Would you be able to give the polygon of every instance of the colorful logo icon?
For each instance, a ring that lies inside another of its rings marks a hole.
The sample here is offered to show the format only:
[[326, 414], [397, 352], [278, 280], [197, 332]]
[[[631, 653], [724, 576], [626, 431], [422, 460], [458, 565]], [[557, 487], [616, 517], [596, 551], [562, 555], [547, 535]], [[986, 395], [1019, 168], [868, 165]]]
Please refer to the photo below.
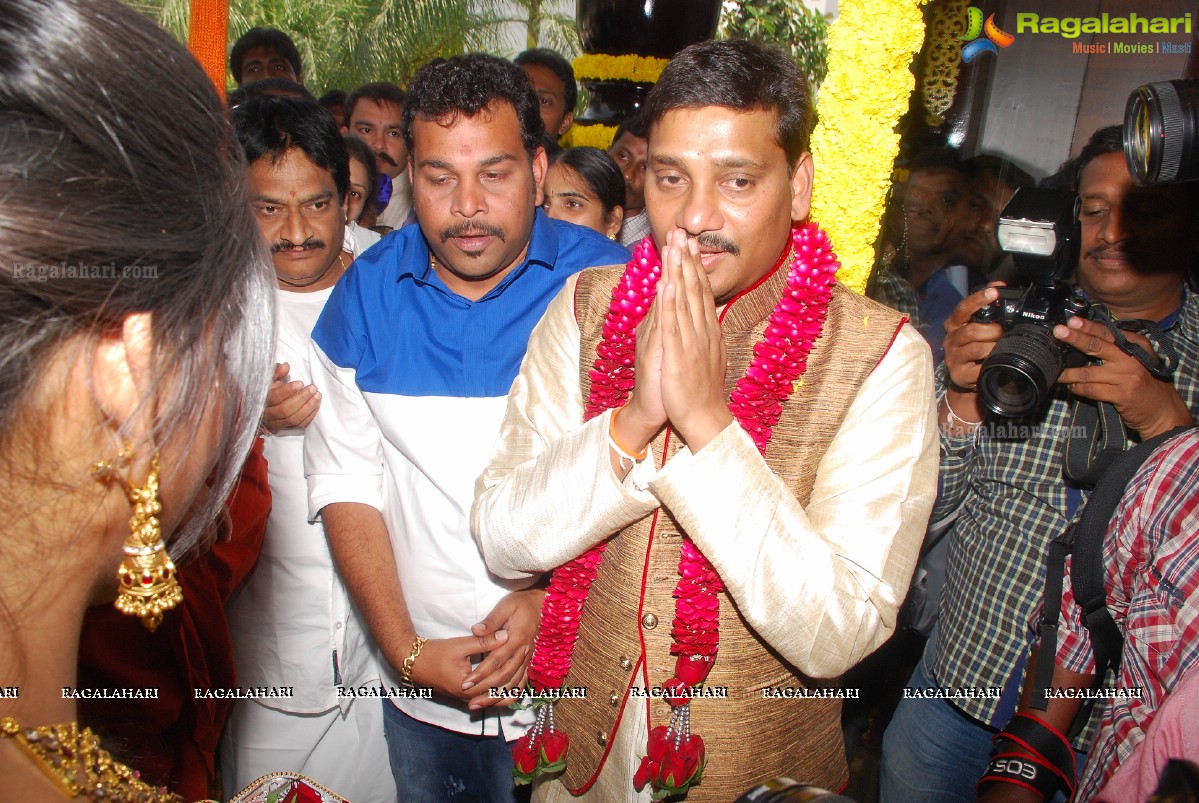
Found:
[[[966, 43], [961, 49], [963, 63], [968, 63], [983, 53], [988, 52], [997, 54], [999, 49], [1006, 48], [1011, 45], [1015, 37], [999, 28], [994, 21], [994, 13], [988, 16], [984, 24], [982, 10], [972, 6], [967, 9], [967, 32], [960, 38]], [[985, 33], [985, 39], [978, 38]]]

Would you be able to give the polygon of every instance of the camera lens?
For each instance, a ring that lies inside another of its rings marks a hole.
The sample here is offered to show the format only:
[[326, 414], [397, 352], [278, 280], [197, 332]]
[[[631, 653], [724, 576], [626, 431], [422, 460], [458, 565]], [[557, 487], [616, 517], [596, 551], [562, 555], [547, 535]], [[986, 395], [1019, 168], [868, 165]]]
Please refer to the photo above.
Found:
[[1124, 147], [1130, 173], [1138, 186], [1150, 186], [1199, 178], [1199, 79], [1160, 82], [1143, 85], [1134, 91], [1127, 102], [1124, 123]]
[[1019, 417], [1027, 414], [1038, 407], [1061, 372], [1063, 365], [1061, 347], [1045, 328], [1029, 324], [1022, 324], [1014, 327], [1001, 338], [982, 365], [978, 386], [980, 401], [991, 411], [1004, 417]]

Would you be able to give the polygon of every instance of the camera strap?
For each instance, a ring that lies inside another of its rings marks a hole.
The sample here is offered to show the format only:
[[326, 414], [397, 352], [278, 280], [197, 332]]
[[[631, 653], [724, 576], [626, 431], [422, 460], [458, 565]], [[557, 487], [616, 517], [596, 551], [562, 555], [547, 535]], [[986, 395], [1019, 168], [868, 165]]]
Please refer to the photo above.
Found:
[[[1178, 427], [1130, 448], [1115, 459], [1079, 513], [1062, 534], [1051, 542], [1047, 552], [1045, 593], [1038, 625], [1041, 647], [1035, 671], [1031, 694], [1031, 709], [1046, 710], [1056, 660], [1067, 556], [1071, 554], [1070, 573], [1072, 593], [1083, 614], [1082, 622], [1087, 628], [1096, 669], [1091, 689], [1102, 688], [1108, 671], [1116, 672], [1121, 662], [1124, 636], [1108, 610], [1104, 545], [1107, 530], [1128, 485], [1150, 455], [1167, 441], [1192, 428]], [[1093, 697], [1086, 699], [1066, 738], [1072, 740], [1085, 728], [1095, 701]]]
[[[1064, 471], [1067, 478], [1083, 486], [1092, 487], [1097, 483], [1108, 466], [1125, 448], [1127, 434], [1122, 418], [1112, 404], [1075, 397], [1072, 405], [1070, 426], [1065, 445]], [[1178, 361], [1177, 352], [1156, 323], [1140, 319], [1116, 321], [1096, 320], [1111, 331], [1116, 346], [1126, 354], [1135, 358], [1154, 377], [1163, 381], [1170, 381]], [[1125, 332], [1136, 332], [1150, 341], [1153, 350], [1146, 349], [1126, 336]]]

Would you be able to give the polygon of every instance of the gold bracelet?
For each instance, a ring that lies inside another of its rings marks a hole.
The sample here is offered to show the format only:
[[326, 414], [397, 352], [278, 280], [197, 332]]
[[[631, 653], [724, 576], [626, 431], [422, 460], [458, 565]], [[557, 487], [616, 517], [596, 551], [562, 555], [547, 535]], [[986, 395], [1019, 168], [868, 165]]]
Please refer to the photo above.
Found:
[[414, 641], [409, 655], [403, 660], [400, 673], [402, 683], [408, 685], [412, 685], [412, 674], [415, 662], [420, 655], [424, 645], [428, 640], [427, 638], [418, 636]]

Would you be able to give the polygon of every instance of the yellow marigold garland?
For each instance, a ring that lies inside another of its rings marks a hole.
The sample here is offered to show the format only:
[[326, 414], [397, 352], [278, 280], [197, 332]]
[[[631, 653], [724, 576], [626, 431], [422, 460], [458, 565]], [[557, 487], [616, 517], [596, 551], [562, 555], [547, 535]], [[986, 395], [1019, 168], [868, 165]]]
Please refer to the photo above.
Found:
[[591, 146], [605, 151], [611, 146], [617, 130], [617, 126], [595, 123], [584, 123], [576, 122], [560, 141], [561, 146], [565, 148], [584, 146]]
[[838, 18], [829, 29], [829, 69], [818, 98], [819, 121], [811, 141], [816, 173], [811, 215], [829, 235], [842, 263], [837, 279], [859, 292], [864, 290], [874, 259], [874, 249], [900, 138], [893, 128], [907, 110], [915, 79], [909, 66], [922, 47], [925, 29], [920, 7], [928, 0], [843, 0]]
[[584, 54], [575, 59], [572, 64], [577, 80], [623, 80], [642, 83], [655, 83], [669, 60], [659, 58], [630, 55]]

